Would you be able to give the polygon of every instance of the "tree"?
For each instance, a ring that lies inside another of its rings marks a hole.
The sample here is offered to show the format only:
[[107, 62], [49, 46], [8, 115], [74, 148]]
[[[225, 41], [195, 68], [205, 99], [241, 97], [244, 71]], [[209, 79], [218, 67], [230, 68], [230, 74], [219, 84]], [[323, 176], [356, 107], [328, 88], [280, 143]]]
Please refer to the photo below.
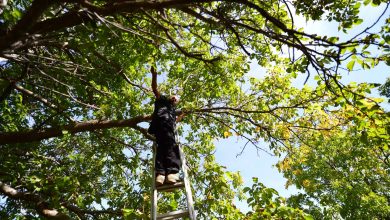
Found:
[[384, 84], [379, 87], [380, 94], [383, 96], [387, 96], [385, 97], [390, 98], [390, 79], [388, 78]]
[[[179, 109], [187, 114], [179, 130], [186, 153], [196, 199], [196, 206], [201, 218], [237, 219], [294, 217], [309, 218], [302, 210], [315, 197], [321, 206], [315, 211], [307, 209], [313, 216], [331, 214], [353, 219], [368, 216], [383, 218], [389, 217], [388, 172], [388, 147], [389, 143], [388, 114], [379, 107], [380, 100], [368, 97], [372, 84], [344, 85], [339, 81], [342, 74], [355, 68], [355, 62], [365, 69], [389, 61], [389, 19], [382, 25], [380, 18], [386, 14], [388, 3], [384, 1], [320, 1], [316, 2], [298, 1], [201, 1], [175, 0], [153, 1], [81, 1], [17, 0], [8, 2], [0, 20], [0, 54], [1, 60], [0, 95], [0, 144], [2, 164], [0, 168], [0, 191], [5, 201], [0, 212], [2, 217], [37, 219], [41, 216], [56, 219], [78, 218], [83, 219], [147, 218], [150, 209], [149, 194], [152, 137], [146, 131], [152, 108], [149, 67], [155, 64], [165, 80], [161, 85], [162, 92], [180, 94], [182, 103]], [[270, 151], [282, 157], [279, 167], [291, 183], [304, 188], [306, 200], [290, 198], [288, 205], [271, 189], [256, 182], [252, 188], [242, 189], [242, 180], [238, 173], [231, 173], [215, 162], [213, 139], [238, 135], [257, 147], [258, 141], [263, 140], [270, 144]], [[345, 32], [361, 23], [358, 13], [360, 8], [368, 4], [376, 5], [387, 4], [385, 11], [379, 12], [378, 21], [360, 33], [341, 43], [337, 37], [308, 34], [294, 26], [293, 12], [314, 20], [324, 19], [339, 22], [340, 30]], [[299, 74], [316, 75], [319, 87], [298, 89], [290, 83]], [[178, 207], [177, 199], [181, 199], [181, 193], [169, 193], [162, 198], [161, 212]], [[263, 79], [248, 77], [249, 64], [254, 60], [266, 70], [267, 76]], [[253, 212], [246, 215], [233, 205], [232, 200], [236, 197], [245, 200], [245, 192]], [[349, 204], [350, 199], [355, 199], [356, 204]], [[337, 154], [341, 144], [342, 154]]]
[[[389, 113], [382, 110], [375, 103], [351, 97], [355, 105], [349, 105], [343, 99], [334, 100], [341, 108], [337, 111], [326, 105], [317, 105], [304, 111], [316, 111], [321, 114], [330, 116], [325, 112], [332, 111], [332, 115], [327, 119], [315, 122], [316, 126], [323, 127], [333, 126], [341, 120], [345, 120], [343, 127], [338, 126], [333, 129], [320, 132], [307, 131], [295, 137], [306, 141], [297, 144], [288, 151], [288, 156], [278, 164], [279, 168], [289, 180], [288, 184], [293, 184], [300, 188], [305, 189], [306, 195], [300, 195], [290, 198], [289, 205], [299, 204], [314, 207], [316, 203], [321, 205], [325, 210], [320, 219], [333, 219], [341, 217], [345, 219], [363, 219], [367, 218], [384, 219], [390, 215], [390, 207], [388, 203], [389, 195], [388, 188], [390, 183], [388, 177], [389, 153], [388, 149], [389, 141]], [[355, 86], [350, 85], [350, 89], [359, 93]], [[363, 110], [357, 114], [355, 106]], [[305, 210], [313, 214], [319, 210]], [[307, 118], [304, 123], [311, 120]]]

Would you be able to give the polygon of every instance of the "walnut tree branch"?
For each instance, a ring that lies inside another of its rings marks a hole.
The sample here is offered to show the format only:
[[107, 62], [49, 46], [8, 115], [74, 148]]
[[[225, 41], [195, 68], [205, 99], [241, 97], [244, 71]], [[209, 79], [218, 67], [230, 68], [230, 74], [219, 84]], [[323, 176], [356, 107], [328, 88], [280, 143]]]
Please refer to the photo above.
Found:
[[71, 220], [71, 218], [67, 215], [58, 211], [55, 209], [49, 208], [48, 205], [43, 198], [36, 194], [34, 194], [27, 192], [21, 192], [10, 186], [0, 181], [0, 193], [12, 199], [20, 200], [21, 201], [28, 203], [33, 203], [35, 206], [38, 213], [48, 219], [53, 220]]

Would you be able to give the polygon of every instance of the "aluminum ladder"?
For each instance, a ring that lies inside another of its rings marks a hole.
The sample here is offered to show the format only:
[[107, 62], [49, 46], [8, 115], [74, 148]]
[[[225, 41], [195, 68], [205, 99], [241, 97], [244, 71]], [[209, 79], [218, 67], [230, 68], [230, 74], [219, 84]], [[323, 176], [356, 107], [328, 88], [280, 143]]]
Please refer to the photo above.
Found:
[[[165, 184], [161, 186], [156, 187], [155, 182], [155, 167], [156, 147], [156, 143], [153, 146], [153, 160], [152, 179], [151, 202], [151, 220], [167, 220], [180, 218], [187, 217], [192, 220], [196, 220], [196, 214], [194, 208], [194, 204], [189, 180], [187, 171], [187, 167], [186, 162], [183, 151], [180, 144], [178, 144], [180, 154], [180, 158], [182, 165], [182, 169], [184, 176], [184, 180], [171, 185]], [[187, 209], [174, 211], [163, 214], [157, 214], [157, 208], [158, 192], [170, 191], [178, 189], [184, 189], [185, 189]]]

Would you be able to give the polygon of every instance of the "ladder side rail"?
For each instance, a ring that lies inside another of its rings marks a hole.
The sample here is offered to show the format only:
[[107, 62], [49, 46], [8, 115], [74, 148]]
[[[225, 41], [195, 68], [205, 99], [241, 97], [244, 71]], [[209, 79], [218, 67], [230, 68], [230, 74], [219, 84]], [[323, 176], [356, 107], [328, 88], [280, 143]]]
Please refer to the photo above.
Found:
[[153, 143], [152, 149], [153, 153], [153, 157], [152, 176], [151, 202], [151, 212], [150, 217], [151, 215], [151, 220], [156, 220], [157, 218], [157, 190], [155, 184], [155, 180], [156, 176], [155, 171], [155, 167], [156, 149], [157, 151], [156, 147], [157, 147], [155, 143]]
[[189, 213], [190, 219], [192, 220], [196, 220], [196, 214], [194, 208], [194, 201], [193, 201], [191, 188], [188, 177], [187, 169], [186, 160], [184, 156], [184, 153], [180, 144], [178, 144], [181, 162], [182, 162], [182, 168], [184, 176], [184, 180], [186, 196], [187, 205]]

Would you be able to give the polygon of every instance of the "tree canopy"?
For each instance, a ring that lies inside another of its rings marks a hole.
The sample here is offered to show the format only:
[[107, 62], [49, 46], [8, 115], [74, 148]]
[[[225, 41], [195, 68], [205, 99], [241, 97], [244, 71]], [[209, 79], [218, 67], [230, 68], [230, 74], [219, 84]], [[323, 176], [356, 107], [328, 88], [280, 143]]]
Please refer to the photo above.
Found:
[[[389, 163], [390, 123], [389, 114], [380, 105], [383, 99], [370, 95], [371, 90], [380, 85], [365, 83], [342, 84], [342, 76], [357, 69], [369, 69], [381, 65], [390, 65], [390, 33], [389, 2], [384, 0], [298, 1], [269, 1], [247, 0], [216, 1], [160, 0], [156, 1], [138, 0], [103, 1], [99, 0], [10, 0], [6, 6], [1, 6], [0, 25], [0, 155], [0, 218], [13, 219], [148, 219], [150, 211], [151, 161], [153, 137], [146, 132], [153, 108], [150, 67], [155, 66], [160, 74], [159, 88], [163, 93], [181, 95], [178, 111], [187, 114], [179, 126], [180, 139], [186, 155], [195, 196], [195, 208], [200, 219], [386, 219], [390, 217]], [[254, 178], [253, 187], [244, 187], [240, 173], [229, 171], [215, 161], [213, 140], [238, 136], [260, 150], [267, 151], [279, 157], [278, 169], [287, 179], [286, 186], [295, 185], [303, 192], [286, 199]], [[369, 5], [374, 6], [376, 21], [348, 39], [340, 40], [334, 33], [324, 36], [310, 33], [294, 24], [295, 16], [304, 16], [307, 20], [337, 22], [341, 31], [346, 33], [363, 24], [358, 12]], [[164, 194], [159, 203], [160, 213], [178, 208], [184, 196], [179, 192]], [[315, 79], [318, 86], [298, 88], [291, 83], [300, 75]], [[233, 204], [234, 199], [246, 200], [252, 211], [244, 213]], [[252, 63], [260, 65], [263, 78], [248, 72]], [[380, 87], [384, 95], [388, 94], [388, 83]], [[263, 149], [257, 144], [262, 140], [270, 147]]]

